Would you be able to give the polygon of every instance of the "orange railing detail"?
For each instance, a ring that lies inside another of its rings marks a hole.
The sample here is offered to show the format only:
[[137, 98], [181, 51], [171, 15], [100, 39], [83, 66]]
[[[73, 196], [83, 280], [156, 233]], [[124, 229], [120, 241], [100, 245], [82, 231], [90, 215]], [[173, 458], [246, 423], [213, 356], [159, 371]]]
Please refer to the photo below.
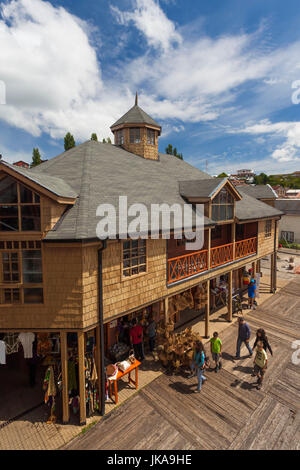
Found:
[[210, 260], [210, 267], [213, 268], [227, 263], [231, 261], [233, 261], [233, 243], [229, 243], [231, 244], [228, 244], [217, 247], [211, 249]]
[[[208, 250], [204, 250], [192, 253], [173, 258], [168, 260], [168, 283], [172, 283], [179, 280], [184, 279], [208, 269]], [[210, 268], [214, 268], [245, 257], [257, 253], [257, 237], [243, 240], [235, 243], [235, 255], [234, 257], [233, 243], [211, 248], [210, 253]]]
[[252, 238], [236, 242], [235, 245], [235, 259], [239, 259], [248, 256], [248, 255], [256, 253], [257, 246], [257, 239], [258, 238], [254, 237]]
[[208, 260], [208, 250], [205, 250], [189, 254], [174, 258], [168, 260], [168, 282], [171, 283], [198, 273], [207, 270], [208, 266], [207, 262]]

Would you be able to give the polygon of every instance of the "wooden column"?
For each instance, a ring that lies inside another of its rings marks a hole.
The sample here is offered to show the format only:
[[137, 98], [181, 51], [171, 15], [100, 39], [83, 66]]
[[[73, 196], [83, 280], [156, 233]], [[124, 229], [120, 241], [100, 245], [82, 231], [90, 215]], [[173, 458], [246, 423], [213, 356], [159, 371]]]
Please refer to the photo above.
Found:
[[165, 323], [167, 324], [169, 320], [169, 316], [168, 301], [169, 300], [167, 296], [164, 300], [164, 309], [165, 319]]
[[79, 385], [80, 407], [80, 424], [82, 425], [86, 424], [86, 412], [85, 391], [85, 366], [84, 362], [85, 357], [84, 352], [84, 332], [78, 332], [78, 359]]
[[232, 320], [232, 289], [233, 285], [232, 278], [232, 272], [231, 270], [228, 274], [228, 310], [228, 314], [227, 318], [230, 323]]
[[232, 235], [233, 251], [233, 260], [235, 260], [235, 254], [236, 250], [235, 241], [236, 230], [236, 226], [235, 221], [232, 225]]
[[67, 332], [60, 332], [60, 339], [61, 357], [62, 379], [62, 400], [63, 420], [63, 424], [68, 424], [70, 417], [69, 412], [69, 408], [68, 385], [68, 362], [67, 339]]
[[208, 271], [210, 268], [211, 259], [210, 261], [211, 252], [211, 228], [209, 228], [208, 231], [208, 248], [207, 263], [207, 267]]
[[102, 398], [101, 390], [102, 386], [101, 367], [101, 343], [100, 330], [100, 326], [99, 326], [97, 327], [96, 328], [96, 340], [95, 355], [95, 359], [97, 371], [98, 378], [97, 381], [99, 396], [99, 408], [101, 411], [101, 396]]
[[272, 252], [270, 259], [270, 291], [272, 294], [273, 290], [273, 279], [274, 275], [273, 277], [274, 271], [273, 272], [274, 261], [274, 257]]
[[273, 292], [275, 293], [277, 289], [277, 252], [274, 252], [274, 266], [273, 283], [273, 288], [274, 288]]
[[256, 279], [256, 262], [253, 262], [252, 265], [252, 274], [254, 279]]
[[210, 317], [209, 319], [210, 313], [210, 280], [206, 281], [207, 297], [205, 311], [205, 337], [208, 338], [209, 336], [209, 329]]

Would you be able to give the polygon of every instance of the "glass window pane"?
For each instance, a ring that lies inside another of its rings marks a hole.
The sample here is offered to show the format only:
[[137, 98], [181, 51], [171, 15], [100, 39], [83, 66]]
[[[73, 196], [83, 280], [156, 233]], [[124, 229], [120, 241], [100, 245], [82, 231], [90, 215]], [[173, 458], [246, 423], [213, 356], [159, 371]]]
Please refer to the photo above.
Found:
[[40, 206], [38, 205], [33, 205], [31, 206], [21, 206], [22, 229], [22, 231], [40, 231]]
[[0, 181], [0, 203], [16, 203], [18, 202], [17, 193], [17, 185], [15, 181], [10, 177], [6, 177], [1, 180]]
[[21, 185], [20, 186], [20, 197], [21, 203], [32, 203], [33, 201], [33, 195], [32, 191], [26, 188], [25, 186]]
[[24, 302], [25, 304], [36, 303], [43, 303], [43, 289], [41, 288], [24, 288]]
[[224, 205], [220, 205], [220, 220], [226, 220], [226, 206]]
[[19, 227], [18, 222], [18, 206], [0, 206], [0, 231], [18, 231]]
[[23, 251], [22, 256], [23, 254], [23, 280], [24, 284], [31, 283], [42, 283], [42, 269], [41, 250], [29, 250], [27, 251]]
[[228, 205], [227, 208], [227, 219], [229, 219], [229, 220], [233, 218], [233, 207], [235, 206], [231, 205]]

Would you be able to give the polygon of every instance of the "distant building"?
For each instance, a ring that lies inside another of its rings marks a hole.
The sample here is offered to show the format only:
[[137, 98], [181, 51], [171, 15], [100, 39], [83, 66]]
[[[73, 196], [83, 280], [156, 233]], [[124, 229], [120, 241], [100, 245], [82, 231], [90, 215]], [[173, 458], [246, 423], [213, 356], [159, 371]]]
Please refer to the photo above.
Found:
[[13, 164], [13, 165], [24, 168], [28, 169], [30, 165], [26, 162], [22, 161], [18, 161], [14, 163]]
[[286, 191], [286, 197], [289, 198], [300, 198], [300, 189], [290, 189]]
[[285, 214], [279, 222], [279, 239], [283, 239], [289, 242], [293, 243], [300, 243], [300, 199], [277, 199], [275, 203], [275, 208], [281, 211]]
[[279, 185], [276, 185], [272, 186], [272, 188], [276, 193], [279, 198], [284, 198], [286, 195], [286, 190], [283, 186]]
[[241, 169], [236, 171], [238, 172], [236, 174], [232, 174], [228, 177], [231, 181], [232, 182], [236, 181], [236, 182], [253, 183], [255, 174], [253, 170], [249, 169]]

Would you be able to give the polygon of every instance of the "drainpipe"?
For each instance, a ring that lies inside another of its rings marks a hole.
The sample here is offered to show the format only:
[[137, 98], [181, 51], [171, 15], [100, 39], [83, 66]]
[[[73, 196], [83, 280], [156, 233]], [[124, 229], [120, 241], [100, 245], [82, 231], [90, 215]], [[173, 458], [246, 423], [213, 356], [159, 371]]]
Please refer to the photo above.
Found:
[[105, 376], [104, 353], [104, 334], [103, 311], [103, 294], [102, 271], [102, 252], [106, 247], [106, 240], [103, 240], [102, 247], [98, 249], [98, 287], [99, 309], [99, 318], [100, 340], [100, 354], [101, 368], [100, 372], [101, 376], [101, 390], [99, 391], [101, 398], [101, 406], [100, 415], [104, 417], [105, 411], [105, 382], [104, 378]]

